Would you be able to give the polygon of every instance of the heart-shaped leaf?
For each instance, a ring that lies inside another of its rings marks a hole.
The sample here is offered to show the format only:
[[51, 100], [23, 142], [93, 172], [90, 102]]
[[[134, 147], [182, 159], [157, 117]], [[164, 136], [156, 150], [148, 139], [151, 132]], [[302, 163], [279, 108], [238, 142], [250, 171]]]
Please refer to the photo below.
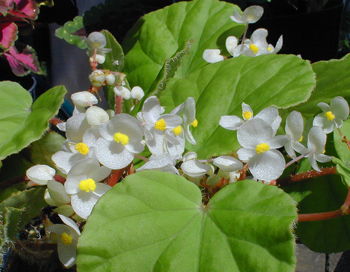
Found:
[[164, 67], [165, 61], [176, 55], [176, 53], [185, 49], [189, 41], [191, 44], [190, 52], [182, 59], [180, 67], [177, 68], [177, 74], [181, 77], [207, 64], [202, 58], [203, 51], [208, 48], [223, 48], [226, 37], [230, 35], [241, 36], [245, 27], [234, 22], [229, 18], [238, 7], [234, 5], [221, 1], [213, 0], [196, 0], [194, 1], [177, 3], [157, 11], [148, 14], [141, 18], [129, 34], [124, 44], [126, 49], [125, 72], [127, 73], [129, 82], [131, 86], [140, 86], [145, 90], [146, 94], [150, 91], [151, 86], [155, 86], [154, 82]]
[[0, 83], [0, 158], [1, 160], [10, 155], [18, 152], [27, 146], [32, 142], [39, 139], [48, 127], [48, 121], [58, 112], [59, 108], [63, 101], [66, 90], [63, 86], [57, 86], [47, 91], [42, 95], [32, 104], [32, 99], [29, 93], [18, 84], [14, 82], [5, 81]]
[[197, 111], [198, 127], [192, 131], [198, 144], [186, 147], [190, 150], [197, 152], [202, 158], [230, 153], [237, 148], [237, 142], [233, 132], [226, 130], [219, 126], [220, 117], [224, 115], [236, 115], [241, 116], [242, 112], [241, 106], [242, 102], [250, 104], [255, 113], [269, 106], [274, 105], [280, 108], [287, 108], [305, 101], [308, 99], [315, 84], [314, 75], [310, 63], [292, 55], [266, 55], [257, 57], [240, 57], [213, 64], [209, 64], [193, 73], [181, 79], [174, 78], [169, 81], [166, 88], [160, 95], [161, 104], [171, 109], [183, 102], [190, 96], [194, 97], [197, 102], [196, 107]]
[[225, 271], [238, 272], [264, 271], [275, 272], [293, 272], [295, 267], [294, 242], [292, 231], [292, 224], [296, 216], [295, 202], [280, 189], [248, 180], [229, 185], [216, 194], [207, 205], [202, 204], [201, 192], [195, 185], [182, 177], [162, 172], [146, 171], [129, 176], [121, 183], [116, 186], [100, 200], [88, 220], [78, 244], [78, 270], [82, 272], [143, 271], [181, 271], [185, 272], [202, 271], [221, 272]]

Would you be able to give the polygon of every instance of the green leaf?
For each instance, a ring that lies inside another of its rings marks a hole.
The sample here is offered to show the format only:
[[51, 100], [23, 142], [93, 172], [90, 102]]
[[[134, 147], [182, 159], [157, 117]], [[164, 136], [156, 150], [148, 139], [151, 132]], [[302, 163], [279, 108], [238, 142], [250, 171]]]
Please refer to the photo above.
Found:
[[[336, 152], [339, 157], [346, 165], [350, 165], [350, 150], [347, 145], [346, 143], [342, 142], [342, 134], [341, 136], [337, 128], [334, 132], [334, 145]], [[348, 139], [350, 139], [350, 120], [348, 120], [343, 123], [343, 126], [339, 129], [344, 136]]]
[[176, 75], [181, 77], [206, 65], [206, 63], [202, 58], [203, 50], [210, 48], [218, 48], [223, 49], [225, 40], [230, 34], [239, 37], [243, 34], [245, 26], [237, 24], [229, 18], [238, 7], [228, 3], [215, 0], [196, 0], [188, 2], [180, 2], [154, 12], [148, 14], [141, 18], [129, 34], [124, 44], [124, 48], [126, 48], [125, 71], [127, 73], [129, 82], [131, 86], [142, 86], [147, 96], [152, 85], [156, 85], [154, 82], [164, 67], [165, 62], [175, 56], [177, 52], [184, 50], [187, 42], [191, 42], [191, 51], [182, 59], [180, 67], [178, 67]]
[[59, 108], [63, 101], [66, 90], [63, 86], [57, 86], [47, 91], [43, 94], [31, 105], [32, 101], [30, 94], [17, 83], [8, 81], [0, 82], [0, 158], [1, 160], [10, 155], [18, 152], [29, 145], [30, 143], [39, 139], [48, 127], [48, 121], [58, 112]]
[[81, 49], [86, 49], [87, 45], [86, 40], [84, 36], [80, 36], [76, 34], [79, 31], [84, 30], [83, 16], [77, 16], [72, 20], [74, 21], [69, 21], [65, 23], [61, 28], [56, 29], [55, 34], [58, 38], [64, 39], [68, 44], [74, 45]]
[[131, 175], [105, 195], [97, 204], [88, 220], [78, 244], [78, 270], [82, 272], [131, 271], [137, 272], [158, 271], [181, 271], [186, 272], [201, 271], [222, 272], [226, 271], [237, 272], [265, 271], [274, 272], [293, 272], [295, 267], [294, 242], [291, 228], [296, 216], [295, 202], [277, 187], [265, 185], [249, 180], [229, 185], [215, 195], [207, 205], [203, 205], [200, 189], [182, 177], [161, 172], [147, 171]]
[[[108, 53], [104, 56], [106, 57], [105, 61], [101, 66], [102, 69], [104, 69], [112, 71], [117, 71], [121, 72], [123, 70], [124, 64], [124, 55], [123, 50], [121, 46], [115, 38], [109, 31], [105, 30], [102, 31], [106, 38], [106, 48], [110, 48], [111, 52]], [[104, 89], [106, 98], [110, 109], [114, 109], [115, 101], [114, 86], [105, 86]], [[117, 62], [119, 64], [113, 64]]]
[[[311, 222], [299, 222], [296, 233], [302, 242], [312, 250], [319, 252], [331, 253], [344, 251], [350, 249], [350, 238], [348, 234], [350, 229], [350, 216], [342, 216], [337, 218], [327, 220]], [[336, 210], [340, 208], [344, 201], [347, 193], [348, 186], [342, 181], [340, 176], [336, 175], [316, 178], [288, 186], [288, 190], [295, 193], [299, 192], [302, 194], [306, 191], [312, 192], [299, 203], [299, 213], [311, 213], [326, 212]]]
[[348, 72], [350, 68], [350, 56], [349, 54], [339, 60], [320, 61], [312, 64], [312, 68], [316, 74], [316, 78], [317, 82], [316, 87], [311, 96], [309, 100], [305, 103], [292, 109], [299, 111], [304, 114], [308, 114], [313, 115], [321, 111], [317, 104], [321, 102], [329, 103], [331, 99], [337, 96], [350, 97], [350, 77], [348, 76]]
[[241, 106], [242, 102], [250, 104], [255, 113], [269, 106], [274, 105], [280, 108], [287, 108], [308, 100], [315, 82], [310, 63], [292, 55], [265, 55], [257, 57], [240, 57], [213, 64], [209, 64], [193, 73], [181, 79], [174, 78], [169, 81], [166, 88], [161, 94], [160, 99], [162, 105], [166, 106], [169, 110], [182, 103], [190, 96], [194, 97], [197, 102], [196, 109], [199, 123], [197, 128], [193, 130], [193, 134], [198, 144], [193, 146], [188, 145], [187, 149], [197, 152], [199, 157], [204, 158], [233, 152], [237, 147], [235, 133], [219, 126], [220, 117], [224, 115], [234, 115], [241, 116]]
[[41, 139], [31, 144], [31, 146], [29, 147], [31, 155], [31, 160], [33, 164], [44, 164], [48, 165], [52, 167], [55, 167], [55, 165], [51, 159], [52, 155], [56, 152], [60, 150], [61, 150], [63, 143], [64, 145], [65, 138], [59, 134], [55, 132], [50, 132], [46, 134], [41, 138]]

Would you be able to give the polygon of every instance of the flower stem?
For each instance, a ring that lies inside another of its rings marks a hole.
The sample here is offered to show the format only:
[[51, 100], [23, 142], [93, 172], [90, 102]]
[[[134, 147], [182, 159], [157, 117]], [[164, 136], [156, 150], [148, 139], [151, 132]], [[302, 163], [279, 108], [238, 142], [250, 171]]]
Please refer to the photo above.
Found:
[[287, 168], [294, 163], [297, 162], [306, 156], [306, 154], [303, 154], [299, 156], [290, 161], [286, 164], [285, 169]]
[[327, 168], [321, 168], [320, 171], [311, 170], [306, 172], [294, 175], [292, 175], [289, 177], [277, 180], [277, 183], [281, 185], [286, 185], [292, 183], [299, 182], [304, 180], [322, 176], [337, 174], [337, 172], [336, 167], [329, 167]]
[[118, 96], [118, 94], [115, 98], [115, 113], [118, 114], [122, 113], [123, 98], [122, 96]]

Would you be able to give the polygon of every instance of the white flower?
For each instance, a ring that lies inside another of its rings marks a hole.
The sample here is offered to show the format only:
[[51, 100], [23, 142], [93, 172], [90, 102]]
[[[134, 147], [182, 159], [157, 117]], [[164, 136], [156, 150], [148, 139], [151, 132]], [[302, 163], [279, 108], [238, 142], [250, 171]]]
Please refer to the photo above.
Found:
[[264, 11], [262, 7], [260, 6], [254, 5], [245, 9], [243, 13], [242, 13], [237, 9], [234, 10], [234, 12], [233, 16], [230, 16], [230, 19], [237, 23], [244, 24], [251, 24], [257, 22], [262, 16]]
[[92, 85], [96, 87], [100, 87], [103, 86], [104, 83], [106, 78], [104, 72], [100, 70], [95, 70], [89, 75], [89, 79]]
[[109, 122], [100, 126], [99, 131], [102, 137], [97, 140], [96, 145], [96, 156], [100, 163], [111, 169], [122, 169], [132, 162], [134, 155], [142, 152], [145, 146], [141, 143], [143, 136], [142, 127], [137, 119], [124, 113], [113, 116]]
[[221, 172], [221, 173], [218, 174], [225, 177], [225, 178], [229, 178], [230, 182], [234, 182], [239, 178], [240, 174], [238, 170], [242, 170], [243, 166], [242, 162], [230, 156], [221, 156], [219, 157], [218, 157], [213, 160], [213, 164], [219, 168]]
[[117, 96], [121, 96], [123, 99], [128, 100], [130, 99], [131, 95], [130, 90], [123, 86], [117, 86], [115, 87], [114, 88], [114, 92]]
[[67, 179], [64, 185], [67, 193], [71, 195], [71, 203], [72, 207], [76, 214], [85, 219], [89, 216], [94, 206], [99, 198], [111, 188], [111, 187], [107, 185], [99, 182], [104, 179], [110, 174], [111, 170], [104, 166], [100, 166], [96, 159], [86, 159], [86, 160], [79, 162], [72, 167], [67, 176]]
[[52, 168], [46, 165], [39, 165], [41, 164], [30, 167], [26, 172], [26, 176], [33, 182], [39, 185], [46, 185], [48, 181], [53, 180], [56, 172], [55, 169]]
[[149, 161], [145, 163], [142, 167], [138, 168], [137, 171], [152, 170], [156, 170], [164, 172], [166, 172], [174, 174], [179, 174], [178, 171], [175, 166], [176, 160], [173, 158], [168, 154], [164, 154], [157, 156], [153, 155], [151, 156]]
[[287, 140], [287, 136], [275, 136], [276, 133], [270, 124], [261, 119], [255, 118], [248, 121], [241, 126], [237, 132], [238, 141], [243, 148], [240, 148], [237, 153], [240, 160], [248, 163], [249, 169], [253, 176], [257, 179], [266, 181], [270, 181], [276, 179], [282, 175], [285, 167], [285, 160], [282, 154], [275, 149], [282, 147]]
[[95, 95], [90, 92], [86, 91], [80, 91], [82, 92], [77, 92], [72, 94], [71, 97], [72, 100], [74, 105], [78, 107], [86, 107], [91, 106], [98, 103], [98, 101]]
[[330, 105], [322, 102], [317, 105], [322, 109], [323, 113], [319, 114], [314, 118], [313, 125], [316, 126], [321, 127], [326, 134], [331, 133], [335, 128], [341, 128], [343, 121], [347, 119], [349, 115], [349, 106], [346, 100], [342, 97], [338, 96], [331, 100]]
[[206, 164], [203, 163], [198, 160], [197, 159], [197, 154], [194, 152], [189, 152], [184, 155], [183, 159], [183, 163], [181, 164], [181, 168], [184, 174], [194, 178], [199, 178], [212, 171], [212, 167], [210, 165]]
[[132, 88], [131, 91], [131, 96], [132, 98], [140, 101], [144, 96], [144, 92], [142, 88], [138, 86], [136, 86]]
[[70, 203], [70, 198], [68, 194], [66, 192], [63, 184], [59, 182], [51, 180], [49, 180], [47, 184], [47, 189], [44, 196], [45, 200], [49, 205], [54, 206], [58, 206], [56, 207]]
[[95, 59], [97, 63], [102, 64], [104, 63], [106, 58], [105, 57], [104, 55], [100, 54], [96, 54]]
[[[196, 142], [190, 130], [191, 126], [195, 128], [198, 126], [198, 121], [196, 118], [196, 108], [195, 101], [193, 97], [188, 97], [184, 103], [177, 106], [172, 112], [171, 110], [171, 114], [181, 115], [183, 119], [184, 135], [187, 141], [188, 141], [195, 146]], [[179, 135], [181, 133], [176, 133], [176, 129], [179, 131], [180, 127], [173, 129], [174, 133]]]
[[260, 28], [255, 30], [252, 34], [250, 39], [246, 39], [242, 44], [242, 48], [239, 49], [241, 55], [252, 56], [257, 56], [267, 54], [278, 53], [282, 46], [283, 40], [282, 35], [279, 39], [275, 47], [270, 44], [268, 44], [266, 40], [268, 33], [267, 29], [262, 28]]
[[300, 150], [301, 146], [301, 143], [300, 143], [303, 139], [304, 122], [301, 113], [296, 111], [293, 111], [287, 116], [286, 121], [285, 129], [288, 140], [284, 146], [286, 151], [290, 157], [295, 158], [296, 158], [296, 155], [294, 150]]
[[231, 56], [236, 57], [240, 55], [240, 47], [238, 45], [238, 39], [234, 36], [228, 36], [225, 43], [227, 51], [228, 51]]
[[71, 267], [75, 264], [76, 258], [76, 251], [78, 239], [80, 235], [80, 231], [79, 228], [73, 220], [60, 214], [59, 215], [64, 224], [55, 224], [48, 227], [47, 226], [47, 230], [56, 234], [57, 236], [57, 245], [58, 255], [59, 259], [63, 265], [67, 268]]
[[205, 61], [209, 63], [214, 63], [219, 62], [224, 60], [224, 58], [221, 54], [220, 56], [220, 50], [218, 49], [205, 49], [202, 56]]
[[307, 157], [313, 169], [317, 170], [315, 171], [320, 171], [320, 170], [316, 161], [324, 163], [329, 161], [332, 159], [330, 156], [324, 155], [327, 136], [324, 132], [320, 127], [315, 126], [311, 128], [308, 134], [308, 138], [307, 147], [306, 149], [303, 145], [302, 147], [297, 149], [297, 153], [298, 152], [306, 156]]
[[261, 119], [265, 121], [266, 123], [270, 124], [274, 132], [276, 132], [279, 127], [281, 122], [281, 118], [278, 113], [278, 110], [274, 107], [270, 107], [266, 108], [261, 111], [254, 117], [254, 115], [253, 111], [249, 105], [243, 102], [242, 105], [242, 115], [243, 119], [239, 117], [234, 115], [224, 116], [221, 117], [219, 123], [223, 128], [230, 130], [237, 130], [246, 122], [254, 118]]

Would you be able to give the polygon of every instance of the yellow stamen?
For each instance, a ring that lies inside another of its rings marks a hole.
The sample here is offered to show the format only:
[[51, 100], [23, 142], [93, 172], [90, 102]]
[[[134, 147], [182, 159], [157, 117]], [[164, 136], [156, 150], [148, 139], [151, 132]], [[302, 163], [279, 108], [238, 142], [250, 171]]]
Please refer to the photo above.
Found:
[[255, 54], [257, 54], [259, 51], [259, 47], [258, 46], [254, 44], [250, 44], [249, 47], [251, 51]]
[[330, 121], [331, 121], [335, 119], [335, 115], [330, 111], [328, 111], [325, 113], [325, 117]]
[[192, 126], [196, 128], [198, 125], [198, 121], [196, 118], [191, 124]]
[[272, 46], [268, 46], [267, 49], [269, 52], [272, 52], [273, 50]]
[[96, 187], [96, 183], [93, 179], [89, 178], [90, 179], [81, 180], [79, 184], [79, 189], [86, 192], [95, 191]]
[[253, 114], [253, 113], [249, 111], [246, 111], [242, 113], [243, 118], [246, 120], [250, 120], [252, 118]]
[[65, 232], [64, 231], [61, 235], [61, 237], [60, 237], [63, 244], [68, 245], [72, 243], [73, 239], [73, 237], [67, 233]]
[[270, 146], [266, 143], [263, 143], [256, 145], [256, 153], [259, 154], [263, 153], [270, 150]]
[[77, 143], [75, 146], [75, 148], [80, 154], [84, 155], [87, 155], [89, 153], [89, 149], [88, 145], [82, 142], [79, 142], [81, 143]]
[[167, 125], [165, 120], [163, 119], [161, 119], [155, 122], [154, 128], [158, 130], [163, 131], [165, 130]]
[[118, 132], [116, 134], [115, 132], [113, 139], [114, 137], [115, 142], [119, 143], [123, 145], [127, 145], [129, 142], [129, 137], [125, 134]]
[[302, 136], [297, 140], [300, 142], [304, 141], [303, 140], [303, 136]]
[[182, 126], [178, 126], [176, 127], [172, 130], [175, 135], [178, 136], [182, 133], [183, 129], [182, 130]]

